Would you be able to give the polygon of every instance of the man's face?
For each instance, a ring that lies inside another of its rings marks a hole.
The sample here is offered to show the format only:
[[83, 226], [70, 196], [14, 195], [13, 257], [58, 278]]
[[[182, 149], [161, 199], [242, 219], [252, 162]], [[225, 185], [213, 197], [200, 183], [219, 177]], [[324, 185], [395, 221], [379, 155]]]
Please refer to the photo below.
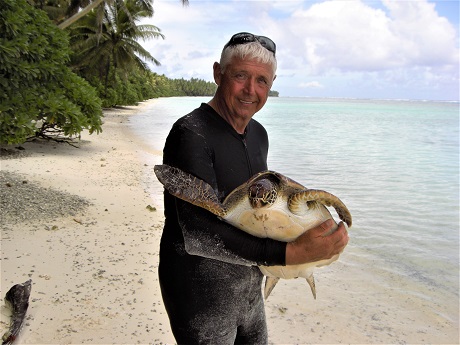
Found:
[[248, 120], [258, 111], [263, 107], [267, 100], [270, 89], [275, 78], [271, 65], [262, 63], [255, 60], [245, 60], [234, 57], [225, 70], [224, 74], [221, 74], [221, 68], [217, 62], [214, 66], [214, 74], [215, 82], [219, 85], [221, 101], [225, 102], [225, 107], [224, 111], [235, 120], [239, 119]]

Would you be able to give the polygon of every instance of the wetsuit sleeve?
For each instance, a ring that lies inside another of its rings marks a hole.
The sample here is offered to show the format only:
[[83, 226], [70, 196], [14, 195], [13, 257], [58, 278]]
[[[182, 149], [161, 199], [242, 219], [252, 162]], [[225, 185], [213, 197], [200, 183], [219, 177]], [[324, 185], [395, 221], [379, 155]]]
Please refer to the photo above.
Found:
[[232, 263], [246, 265], [263, 265], [267, 266], [278, 265], [285, 265], [285, 257], [286, 243], [277, 241], [267, 238], [258, 238], [247, 233], [219, 219], [212, 213], [181, 200], [176, 200], [179, 223], [183, 233], [186, 252], [192, 255], [197, 255]]
[[[175, 204], [177, 215], [177, 219], [182, 231], [186, 251], [192, 255], [197, 255], [233, 263], [247, 265], [285, 265], [285, 257], [286, 243], [266, 238], [264, 239], [253, 236], [221, 220], [210, 212], [176, 198]], [[173, 128], [166, 142], [164, 153], [164, 163], [177, 167], [207, 182], [216, 189], [216, 178], [212, 163], [212, 153], [207, 146], [205, 138], [185, 128]]]

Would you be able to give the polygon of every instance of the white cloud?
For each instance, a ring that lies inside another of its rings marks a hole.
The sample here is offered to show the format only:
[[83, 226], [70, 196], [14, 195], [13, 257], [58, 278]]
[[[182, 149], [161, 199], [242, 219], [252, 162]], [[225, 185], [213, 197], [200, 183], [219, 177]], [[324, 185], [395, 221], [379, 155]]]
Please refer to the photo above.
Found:
[[[189, 7], [183, 7], [179, 0], [154, 0], [155, 16], [147, 22], [158, 26], [166, 36], [165, 40], [153, 40], [143, 44], [163, 65], [151, 69], [172, 78], [199, 78], [212, 81], [212, 64], [219, 59], [221, 50], [225, 42], [236, 32], [247, 31], [271, 37], [277, 43], [278, 76], [273, 87], [283, 96], [307, 95], [330, 96], [378, 97], [384, 93], [386, 98], [393, 93], [397, 99], [404, 90], [406, 98], [419, 98], [428, 97], [458, 99], [459, 61], [458, 34], [455, 27], [444, 17], [439, 16], [434, 5], [426, 0], [371, 0], [329, 0], [313, 3], [309, 1], [238, 1], [228, 0], [210, 1], [190, 0]], [[304, 82], [313, 79], [320, 88]]]
[[310, 82], [303, 82], [299, 84], [299, 87], [302, 88], [309, 88], [320, 89], [325, 87], [319, 82], [317, 81], [312, 81]]
[[455, 63], [458, 59], [457, 39], [455, 29], [446, 19], [438, 16], [434, 9], [434, 5], [422, 0], [416, 1], [404, 1], [384, 0], [383, 4], [387, 7], [388, 12], [368, 6], [363, 1], [327, 1], [315, 4], [305, 10], [301, 9], [294, 12], [291, 17], [277, 23], [278, 29], [284, 32], [285, 37], [291, 37], [285, 48], [286, 54], [303, 56], [303, 66], [306, 65], [311, 73], [320, 74], [333, 70], [348, 71], [376, 71], [403, 67], [422, 66], [436, 67]]
[[455, 28], [450, 24], [446, 18], [440, 16], [436, 13], [434, 4], [428, 3], [424, 1], [395, 1], [383, 0], [383, 2], [390, 12], [391, 20], [389, 29], [398, 40], [406, 57], [406, 64], [425, 66], [437, 66], [458, 63], [458, 48], [456, 45], [457, 40]]

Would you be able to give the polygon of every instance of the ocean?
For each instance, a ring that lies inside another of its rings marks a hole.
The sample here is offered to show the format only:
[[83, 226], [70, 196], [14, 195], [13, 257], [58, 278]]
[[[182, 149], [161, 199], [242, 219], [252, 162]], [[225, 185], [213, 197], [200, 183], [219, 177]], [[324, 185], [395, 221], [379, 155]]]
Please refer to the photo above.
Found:
[[[376, 297], [373, 303], [388, 303], [393, 297], [396, 302], [409, 298], [420, 313], [433, 315], [434, 323], [455, 327], [458, 336], [459, 303], [459, 103], [426, 101], [290, 98], [269, 98], [265, 107], [253, 117], [265, 126], [270, 138], [269, 168], [280, 172], [310, 188], [323, 189], [336, 195], [347, 205], [353, 215], [353, 227], [349, 230], [350, 242], [340, 260], [346, 264], [342, 270], [355, 273], [360, 271]], [[161, 151], [169, 130], [176, 119], [210, 99], [200, 97], [158, 98], [130, 120], [130, 127], [154, 150]], [[359, 282], [358, 278], [349, 276], [348, 289], [353, 290], [353, 282]]]

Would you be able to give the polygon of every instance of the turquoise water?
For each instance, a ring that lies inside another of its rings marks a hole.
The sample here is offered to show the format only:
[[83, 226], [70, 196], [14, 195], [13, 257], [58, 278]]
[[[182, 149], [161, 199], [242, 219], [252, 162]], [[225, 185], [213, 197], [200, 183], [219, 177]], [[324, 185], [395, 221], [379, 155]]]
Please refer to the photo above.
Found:
[[[459, 103], [443, 102], [357, 100], [294, 98], [270, 98], [264, 109], [254, 116], [268, 130], [270, 141], [269, 168], [283, 173], [308, 187], [326, 190], [340, 197], [350, 209], [355, 223], [350, 231], [351, 241], [346, 250], [346, 260], [349, 265], [368, 274], [381, 284], [393, 287], [395, 276], [404, 288], [399, 294], [406, 294], [418, 299], [431, 311], [458, 326], [459, 278]], [[161, 150], [168, 131], [175, 120], [209, 98], [163, 98], [154, 101], [140, 113], [132, 118], [130, 125], [135, 132], [144, 137], [152, 148]]]

